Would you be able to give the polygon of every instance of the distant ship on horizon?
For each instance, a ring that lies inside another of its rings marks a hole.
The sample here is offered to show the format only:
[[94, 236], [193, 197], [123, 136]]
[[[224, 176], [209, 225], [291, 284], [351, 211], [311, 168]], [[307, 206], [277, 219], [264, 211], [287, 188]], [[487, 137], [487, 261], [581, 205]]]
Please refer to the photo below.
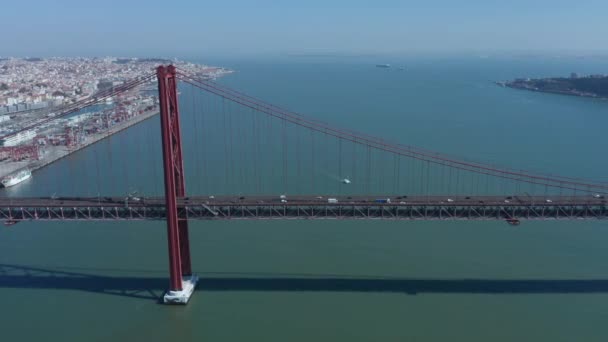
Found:
[[391, 67], [390, 64], [376, 64], [376, 67], [381, 68], [389, 68]]

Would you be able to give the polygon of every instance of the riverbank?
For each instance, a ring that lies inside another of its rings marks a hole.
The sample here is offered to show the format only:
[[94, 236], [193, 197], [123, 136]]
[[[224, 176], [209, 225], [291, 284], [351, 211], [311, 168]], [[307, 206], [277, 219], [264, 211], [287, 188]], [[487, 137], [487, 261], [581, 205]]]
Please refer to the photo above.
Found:
[[39, 160], [31, 161], [23, 161], [19, 162], [7, 161], [0, 163], [0, 178], [4, 177], [16, 171], [27, 167], [32, 171], [38, 170], [59, 160], [71, 154], [81, 150], [106, 138], [132, 126], [142, 122], [154, 116], [159, 113], [158, 109], [154, 109], [143, 113], [128, 120], [115, 125], [105, 131], [91, 134], [86, 136], [86, 140], [81, 144], [74, 148], [69, 148], [66, 146], [46, 146], [42, 155]]
[[600, 75], [593, 75], [585, 77], [558, 78], [526, 79], [516, 79], [512, 81], [500, 81], [495, 83], [500, 86], [523, 90], [548, 93], [563, 95], [603, 99], [608, 99], [608, 76]]

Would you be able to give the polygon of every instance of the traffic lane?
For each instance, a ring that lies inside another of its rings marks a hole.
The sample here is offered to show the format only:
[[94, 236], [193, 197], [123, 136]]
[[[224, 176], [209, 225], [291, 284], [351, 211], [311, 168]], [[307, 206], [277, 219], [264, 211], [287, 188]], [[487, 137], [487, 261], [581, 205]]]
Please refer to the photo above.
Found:
[[[606, 203], [605, 199], [588, 196], [564, 196], [558, 197], [531, 196], [525, 199], [508, 196], [410, 196], [406, 197], [400, 196], [395, 197], [383, 196], [293, 196], [282, 198], [275, 196], [202, 196], [181, 198], [177, 200], [179, 206], [198, 205], [244, 205], [248, 206], [265, 205], [314, 205], [318, 206], [325, 205], [372, 205], [395, 206], [409, 206], [413, 205], [480, 206], [496, 205], [507, 206], [533, 205], [544, 206], [567, 205], [601, 205]], [[0, 205], [14, 207], [18, 206], [55, 207], [59, 206], [70, 207], [106, 206], [111, 207], [119, 206], [144, 207], [165, 206], [165, 200], [161, 197], [96, 197], [92, 198], [78, 197], [62, 197], [58, 198], [0, 198]], [[389, 198], [391, 203], [386, 203]]]

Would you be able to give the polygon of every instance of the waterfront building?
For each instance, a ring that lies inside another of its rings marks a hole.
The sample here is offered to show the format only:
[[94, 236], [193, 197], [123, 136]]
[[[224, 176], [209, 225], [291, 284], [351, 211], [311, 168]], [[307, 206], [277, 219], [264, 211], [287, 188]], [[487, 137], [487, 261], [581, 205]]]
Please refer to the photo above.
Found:
[[13, 136], [6, 138], [0, 139], [0, 146], [5, 147], [16, 146], [24, 142], [26, 142], [32, 139], [36, 136], [36, 134], [35, 130], [25, 130], [27, 131], [20, 132]]

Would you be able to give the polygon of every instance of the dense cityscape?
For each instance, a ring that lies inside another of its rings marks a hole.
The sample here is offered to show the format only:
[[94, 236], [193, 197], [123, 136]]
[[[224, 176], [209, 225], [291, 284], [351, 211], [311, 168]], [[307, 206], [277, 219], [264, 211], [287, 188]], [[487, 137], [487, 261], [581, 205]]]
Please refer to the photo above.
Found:
[[0, 114], [15, 113], [27, 110], [59, 105], [90, 96], [100, 89], [121, 84], [126, 80], [135, 78], [150, 73], [160, 63], [176, 62], [179, 67], [190, 72], [216, 77], [226, 73], [225, 69], [190, 63], [160, 59], [146, 59], [105, 57], [106, 58], [50, 58], [46, 59], [36, 58], [12, 58], [0, 59]]
[[30, 176], [31, 171], [49, 164], [60, 158], [152, 116], [157, 113], [157, 97], [154, 78], [150, 78], [150, 82], [116, 98], [108, 99], [104, 104], [85, 111], [76, 111], [60, 118], [48, 120], [63, 113], [74, 104], [101, 92], [123, 85], [126, 81], [152, 74], [158, 65], [172, 63], [186, 72], [213, 79], [232, 71], [226, 69], [181, 61], [153, 58], [126, 58], [106, 57], [102, 58], [5, 58], [0, 60], [0, 175], [5, 186], [9, 186]]

